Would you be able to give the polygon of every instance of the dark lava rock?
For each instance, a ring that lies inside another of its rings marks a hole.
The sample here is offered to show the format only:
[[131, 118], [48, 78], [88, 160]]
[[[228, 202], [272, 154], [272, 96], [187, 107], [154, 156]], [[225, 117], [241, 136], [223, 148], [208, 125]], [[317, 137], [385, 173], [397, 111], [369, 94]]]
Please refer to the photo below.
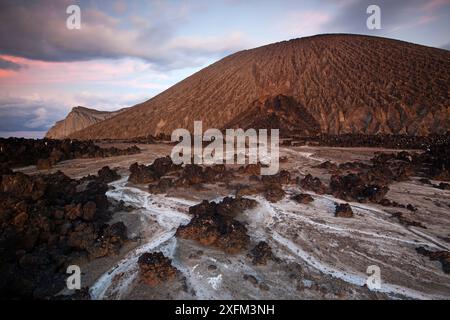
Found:
[[359, 175], [351, 173], [345, 176], [340, 176], [334, 175], [331, 177], [330, 186], [329, 190], [332, 195], [338, 198], [348, 201], [352, 201], [365, 202], [369, 201], [374, 202], [379, 202], [384, 199], [385, 196], [390, 189], [386, 186], [382, 186], [374, 184], [371, 184]]
[[18, 138], [10, 138], [6, 139], [0, 138], [0, 162], [11, 167], [18, 167], [22, 166], [35, 165], [39, 163], [39, 167], [43, 169], [48, 169], [52, 166], [61, 161], [79, 158], [109, 157], [114, 156], [135, 154], [140, 152], [140, 149], [135, 146], [124, 149], [119, 149], [114, 147], [106, 148], [101, 148], [92, 141], [64, 140], [59, 140], [43, 139], [39, 140]]
[[140, 184], [149, 183], [157, 181], [158, 178], [155, 173], [150, 167], [151, 166], [140, 165], [136, 163], [135, 163], [130, 166], [129, 171], [130, 169], [130, 175], [128, 179], [129, 181], [133, 183]]
[[227, 217], [233, 218], [244, 211], [248, 209], [252, 209], [256, 207], [258, 203], [254, 200], [245, 198], [239, 198], [225, 197], [221, 202], [217, 203], [213, 202], [209, 202], [205, 200], [199, 204], [196, 205], [189, 208], [189, 213], [195, 216], [199, 216], [216, 214]]
[[269, 201], [273, 203], [275, 203], [281, 200], [285, 197], [286, 194], [284, 190], [278, 185], [270, 185], [272, 186], [268, 187], [264, 193], [264, 197]]
[[225, 197], [221, 202], [217, 204], [216, 209], [217, 214], [234, 218], [239, 214], [246, 210], [255, 208], [258, 204], [258, 202], [254, 200], [242, 197], [236, 198], [229, 197]]
[[37, 169], [40, 170], [48, 170], [52, 168], [52, 161], [49, 159], [38, 159], [37, 162]]
[[292, 197], [293, 200], [299, 203], [304, 204], [308, 204], [314, 201], [314, 199], [311, 195], [301, 193], [303, 194], [298, 194]]
[[251, 250], [249, 255], [252, 259], [252, 263], [255, 265], [266, 265], [268, 261], [274, 259], [274, 257], [272, 251], [270, 247], [265, 241], [261, 241]]
[[258, 280], [253, 275], [245, 274], [243, 277], [243, 279], [249, 282], [254, 285], [257, 285], [258, 284]]
[[420, 180], [419, 178], [419, 182], [424, 183], [422, 184], [432, 185], [432, 183], [429, 179], [425, 178], [421, 178]]
[[309, 174], [305, 177], [305, 178], [299, 181], [298, 182], [298, 183], [303, 189], [312, 191], [318, 194], [323, 194], [327, 192], [327, 187], [322, 183], [320, 179]]
[[360, 162], [347, 162], [339, 165], [338, 168], [341, 170], [354, 171], [358, 171], [363, 169], [367, 169], [371, 167], [370, 165]]
[[175, 267], [172, 266], [170, 259], [166, 257], [160, 252], [148, 253], [148, 252], [141, 255], [138, 260], [139, 272], [141, 281], [149, 286], [154, 287], [162, 284], [166, 282], [172, 281], [176, 278], [178, 271]]
[[110, 183], [114, 181], [118, 180], [122, 177], [117, 173], [117, 170], [112, 170], [108, 167], [110, 166], [106, 166], [104, 167], [98, 171], [98, 177], [101, 182], [106, 183]]
[[276, 184], [278, 185], [289, 184], [291, 180], [291, 176], [289, 172], [285, 170], [281, 170], [280, 172], [274, 175], [266, 175], [261, 177], [261, 180], [263, 184], [268, 185], [272, 185]]
[[119, 254], [120, 249], [128, 238], [127, 237], [127, 229], [123, 222], [117, 222], [117, 223], [110, 225], [103, 226], [98, 234], [96, 243], [88, 248], [89, 255], [93, 258], [97, 258], [111, 255], [115, 255]]
[[223, 165], [216, 165], [204, 167], [194, 164], [189, 164], [184, 167], [181, 173], [180, 178], [176, 181], [177, 186], [183, 187], [202, 184], [207, 183], [215, 184], [219, 181], [224, 182], [228, 181], [232, 176], [231, 172], [226, 170], [226, 167]]
[[168, 156], [161, 158], [157, 158], [150, 167], [158, 177], [161, 177], [167, 175], [167, 174], [175, 172], [181, 169], [181, 165], [175, 165], [172, 160], [170, 156]]
[[416, 250], [419, 254], [426, 256], [431, 260], [434, 261], [438, 261], [442, 264], [442, 268], [445, 274], [450, 274], [450, 252], [446, 251], [430, 251], [422, 247], [416, 248]]
[[336, 164], [329, 161], [326, 161], [314, 167], [315, 168], [331, 170], [335, 170], [339, 167]]
[[399, 222], [401, 224], [405, 226], [409, 226], [418, 227], [425, 229], [427, 229], [424, 225], [419, 222], [412, 220], [404, 216], [402, 212], [394, 212], [396, 213], [392, 213], [392, 217], [396, 218]]
[[337, 206], [336, 204], [335, 215], [337, 217], [348, 218], [352, 218], [353, 216], [354, 215], [350, 205], [348, 204], [338, 204]]
[[240, 167], [237, 171], [241, 174], [252, 176], [259, 176], [261, 173], [261, 164], [259, 163], [255, 164], [249, 164], [245, 166]]
[[450, 190], [450, 184], [448, 183], [440, 183], [437, 187], [438, 189], [445, 190]]
[[175, 165], [172, 160], [168, 155], [167, 157], [159, 158], [155, 160], [152, 164], [148, 166], [135, 163], [130, 166], [130, 172], [129, 181], [135, 183], [139, 184], [150, 183], [158, 182], [160, 178], [164, 176], [178, 171], [182, 169], [181, 165]]
[[253, 202], [249, 202], [241, 198], [234, 200], [226, 197], [221, 203], [217, 204], [213, 202], [204, 201], [197, 205], [190, 208], [189, 212], [194, 215], [190, 223], [184, 226], [180, 226], [177, 231], [177, 236], [183, 238], [197, 241], [203, 245], [216, 247], [228, 253], [234, 254], [243, 250], [248, 246], [249, 240], [246, 227], [240, 222], [232, 218], [236, 214], [238, 209], [243, 210], [249, 206], [254, 206]]
[[236, 197], [240, 197], [258, 194], [259, 193], [265, 189], [259, 185], [241, 185], [237, 187], [236, 193]]
[[167, 192], [170, 188], [174, 187], [174, 179], [169, 177], [163, 177], [155, 184], [150, 184], [148, 188], [149, 192], [155, 194], [162, 194], [167, 193]]
[[[83, 254], [92, 257], [105, 255], [117, 251], [126, 239], [126, 227], [122, 224], [109, 225], [104, 224], [110, 217], [106, 195], [107, 186], [96, 180], [74, 180], [58, 172], [53, 174], [29, 176], [22, 173], [10, 173], [3, 176], [0, 188], [0, 262], [0, 270], [4, 276], [0, 284], [0, 296], [10, 298], [51, 298], [65, 286], [65, 270], [71, 259]], [[104, 253], [91, 254], [101, 247]]]

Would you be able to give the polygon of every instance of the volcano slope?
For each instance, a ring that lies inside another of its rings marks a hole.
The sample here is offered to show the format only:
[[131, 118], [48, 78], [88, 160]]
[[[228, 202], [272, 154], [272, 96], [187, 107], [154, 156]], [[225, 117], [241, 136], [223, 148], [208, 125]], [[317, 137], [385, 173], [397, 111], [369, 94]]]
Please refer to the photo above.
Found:
[[287, 120], [286, 128], [298, 134], [310, 135], [318, 132], [329, 134], [360, 133], [372, 135], [380, 133], [393, 134], [425, 135], [431, 133], [445, 133], [449, 129], [450, 115], [449, 85], [450, 81], [450, 53], [444, 50], [383, 38], [355, 35], [322, 35], [277, 43], [233, 54], [205, 68], [151, 99], [116, 116], [72, 134], [71, 137], [85, 139], [98, 139], [107, 138], [126, 139], [163, 133], [169, 134], [176, 128], [186, 128], [192, 130], [194, 120], [203, 120], [203, 127], [224, 129], [231, 125], [243, 127], [276, 126], [279, 119]]

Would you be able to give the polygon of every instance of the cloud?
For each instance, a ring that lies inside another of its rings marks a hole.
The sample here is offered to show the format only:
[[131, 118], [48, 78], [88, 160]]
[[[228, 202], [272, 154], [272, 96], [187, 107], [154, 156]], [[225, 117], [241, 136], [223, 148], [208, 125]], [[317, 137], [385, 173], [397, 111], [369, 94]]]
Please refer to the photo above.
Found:
[[40, 95], [36, 94], [28, 96], [17, 97], [17, 96], [4, 95], [0, 96], [0, 132], [21, 131], [46, 131], [58, 121], [64, 119], [73, 106], [83, 106], [99, 110], [112, 111], [131, 106], [149, 99], [148, 94], [144, 93], [130, 94], [112, 94], [85, 92], [80, 92], [72, 95], [66, 95], [55, 98], [51, 95]]
[[[159, 2], [151, 2], [152, 8], [144, 18], [138, 15], [124, 15], [120, 18], [99, 10], [85, 2], [80, 2], [81, 14], [81, 30], [70, 30], [66, 28], [66, 20], [68, 16], [65, 11], [68, 5], [73, 4], [71, 0], [52, 1], [48, 0], [32, 1], [2, 0], [0, 4], [0, 20], [2, 24], [0, 31], [0, 54], [45, 61], [81, 61], [97, 59], [116, 59], [126, 57], [131, 57], [143, 59], [162, 69], [169, 69], [195, 66], [208, 60], [245, 48], [247, 44], [242, 35], [237, 37], [234, 33], [194, 41], [186, 36], [182, 37], [176, 33], [186, 21], [191, 9], [188, 5]], [[114, 10], [128, 10], [120, 1], [113, 5]]]
[[0, 69], [7, 70], [11, 70], [16, 71], [21, 69], [22, 67], [21, 65], [9, 60], [3, 59], [1, 56], [0, 59]]
[[[367, 33], [366, 21], [368, 16], [366, 10], [369, 5], [376, 4], [381, 7], [382, 26], [383, 30], [371, 32], [380, 35], [410, 27], [421, 25], [437, 20], [443, 7], [448, 7], [450, 4], [450, 0], [434, 0], [430, 1], [416, 0], [379, 0], [375, 2], [372, 0], [349, 0], [339, 4], [340, 9], [338, 14], [328, 23], [327, 28], [338, 32], [361, 33]], [[332, 3], [337, 3], [336, 0], [327, 0]]]
[[58, 102], [50, 100], [45, 100], [38, 96], [30, 97], [14, 97], [4, 96], [0, 98], [0, 131], [6, 132], [9, 131], [46, 131], [56, 120], [64, 116], [64, 111], [61, 110]]
[[281, 25], [281, 32], [287, 33], [291, 37], [301, 37], [308, 36], [321, 33], [325, 25], [331, 21], [331, 16], [325, 12], [319, 11], [307, 10], [305, 11], [297, 11], [291, 12], [286, 15], [285, 19]]

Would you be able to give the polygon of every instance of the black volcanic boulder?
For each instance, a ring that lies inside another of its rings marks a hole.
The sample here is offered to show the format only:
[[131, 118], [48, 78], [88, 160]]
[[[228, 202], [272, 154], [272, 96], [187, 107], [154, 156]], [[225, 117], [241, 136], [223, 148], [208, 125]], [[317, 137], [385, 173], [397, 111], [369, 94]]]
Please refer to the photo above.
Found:
[[149, 286], [154, 287], [170, 281], [172, 281], [177, 277], [178, 271], [172, 264], [170, 259], [166, 257], [160, 252], [156, 252], [150, 253], [148, 252], [141, 255], [138, 260], [139, 272], [140, 280]]
[[158, 182], [159, 179], [164, 176], [181, 170], [181, 165], [175, 165], [172, 160], [168, 155], [167, 157], [159, 158], [154, 161], [151, 165], [140, 165], [135, 163], [130, 166], [130, 172], [129, 181], [137, 184], [152, 183]]
[[166, 175], [177, 171], [181, 169], [181, 165], [175, 165], [172, 160], [170, 156], [166, 156], [166, 157], [156, 159], [150, 167], [156, 175], [156, 176], [161, 177]]
[[250, 252], [248, 256], [252, 259], [252, 263], [255, 265], [266, 265], [269, 260], [273, 260], [274, 256], [270, 247], [265, 241], [260, 241]]
[[261, 173], [261, 163], [258, 162], [257, 164], [250, 164], [243, 166], [241, 166], [238, 170], [239, 173], [244, 175], [255, 176], [259, 176]]
[[129, 168], [130, 172], [129, 181], [133, 183], [140, 184], [149, 183], [157, 181], [158, 178], [156, 174], [150, 167], [151, 166], [140, 165], [136, 163], [134, 163]]
[[270, 185], [277, 184], [281, 185], [288, 184], [291, 182], [291, 176], [289, 172], [285, 170], [281, 170], [280, 172], [274, 175], [266, 175], [261, 177], [261, 180], [263, 184]]
[[188, 186], [197, 185], [205, 183], [217, 183], [218, 181], [223, 182], [227, 180], [232, 177], [232, 173], [226, 170], [226, 167], [223, 165], [216, 165], [203, 167], [195, 164], [186, 164], [180, 173], [180, 177], [175, 184], [180, 187], [184, 187]]
[[45, 193], [47, 185], [42, 179], [38, 178], [34, 178], [19, 172], [11, 174], [2, 176], [2, 180], [1, 191], [5, 193], [10, 194], [18, 195], [25, 198], [29, 198], [36, 201], [42, 197]]
[[52, 168], [52, 163], [50, 159], [38, 159], [36, 165], [38, 170], [48, 170]]
[[148, 188], [148, 192], [155, 194], [160, 194], [167, 193], [167, 191], [171, 188], [175, 186], [174, 182], [174, 178], [168, 177], [163, 177], [155, 184], [150, 184]]
[[197, 205], [190, 208], [189, 212], [194, 215], [189, 224], [179, 227], [177, 231], [177, 236], [186, 239], [194, 240], [206, 246], [213, 246], [231, 254], [239, 252], [245, 249], [248, 245], [250, 239], [247, 233], [246, 227], [240, 222], [232, 218], [237, 214], [239, 210], [244, 210], [255, 205], [251, 200], [243, 200], [243, 198], [236, 199], [226, 198], [223, 202], [217, 203], [205, 201]]
[[329, 161], [326, 161], [318, 165], [313, 167], [314, 168], [324, 169], [329, 170], [335, 170], [339, 167], [336, 164]]
[[314, 199], [311, 195], [302, 193], [293, 196], [292, 199], [293, 200], [299, 203], [304, 204], [308, 204], [314, 201]]
[[343, 176], [333, 175], [331, 178], [329, 192], [334, 196], [338, 198], [342, 199], [346, 201], [352, 201], [365, 202], [369, 201], [374, 202], [380, 202], [385, 196], [389, 190], [388, 186], [382, 185], [371, 184], [360, 176], [362, 175], [352, 174], [354, 173]]
[[106, 166], [104, 167], [98, 171], [98, 179], [103, 182], [106, 183], [110, 183], [119, 179], [120, 179], [120, 175], [118, 174], [116, 170], [112, 170], [108, 167], [110, 166]]
[[352, 218], [354, 214], [353, 215], [353, 211], [350, 205], [348, 204], [337, 204], [335, 210], [335, 215], [336, 217], [347, 218]]
[[242, 197], [238, 198], [226, 197], [215, 207], [216, 212], [220, 215], [234, 218], [239, 214], [248, 209], [253, 209], [258, 205], [257, 201], [250, 199]]
[[270, 185], [266, 186], [264, 194], [264, 197], [270, 202], [275, 203], [281, 200], [285, 197], [286, 193], [285, 192], [280, 185], [275, 185], [277, 184], [273, 185]]
[[309, 174], [303, 179], [298, 181], [298, 183], [303, 189], [312, 191], [318, 194], [323, 194], [327, 192], [327, 187], [323, 184], [319, 178], [315, 177], [314, 177], [310, 174]]
[[97, 145], [92, 141], [62, 140], [54, 140], [46, 139], [36, 140], [32, 139], [12, 138], [4, 139], [0, 137], [0, 162], [8, 165], [11, 167], [17, 167], [31, 165], [35, 165], [39, 162], [39, 167], [43, 169], [49, 169], [49, 166], [52, 166], [61, 161], [78, 158], [108, 157], [113, 156], [135, 154], [140, 152], [140, 149], [135, 146], [124, 149], [120, 149], [113, 147], [107, 148], [103, 148]]
[[10, 298], [53, 298], [55, 294], [64, 288], [66, 276], [65, 269], [72, 258], [82, 255], [97, 257], [117, 253], [126, 239], [126, 227], [122, 222], [107, 226], [106, 222], [111, 214], [108, 210], [108, 201], [105, 194], [108, 186], [96, 180], [74, 180], [59, 172], [53, 174], [29, 176], [18, 172], [3, 176], [0, 191], [0, 270], [3, 278], [0, 282], [0, 296]]
[[95, 242], [89, 247], [87, 249], [89, 253], [92, 258], [97, 258], [112, 255], [117, 255], [120, 249], [128, 238], [127, 237], [127, 229], [123, 222], [118, 222], [111, 225], [103, 225], [97, 233], [97, 237]]

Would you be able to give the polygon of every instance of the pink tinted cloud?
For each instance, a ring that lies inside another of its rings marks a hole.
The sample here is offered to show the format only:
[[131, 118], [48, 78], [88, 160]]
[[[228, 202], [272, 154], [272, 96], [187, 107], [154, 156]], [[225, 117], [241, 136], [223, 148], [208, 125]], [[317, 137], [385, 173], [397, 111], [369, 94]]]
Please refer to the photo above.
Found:
[[449, 5], [450, 4], [450, 0], [429, 0], [424, 4], [423, 9], [424, 9], [428, 11], [434, 11], [440, 7], [445, 5]]
[[19, 71], [0, 70], [0, 84], [16, 85], [31, 84], [46, 84], [56, 83], [63, 84], [81, 82], [111, 82], [118, 81], [124, 78], [152, 71], [147, 63], [131, 59], [104, 61], [98, 60], [94, 61], [74, 62], [47, 62], [34, 60], [18, 57], [0, 55], [0, 58], [24, 66]]
[[322, 28], [329, 22], [331, 21], [332, 17], [328, 14], [324, 12], [320, 11], [302, 11], [300, 12], [292, 12], [288, 14], [285, 21], [282, 26], [283, 30], [284, 29], [289, 31], [290, 35], [299, 36], [304, 36], [316, 34], [322, 32]]

